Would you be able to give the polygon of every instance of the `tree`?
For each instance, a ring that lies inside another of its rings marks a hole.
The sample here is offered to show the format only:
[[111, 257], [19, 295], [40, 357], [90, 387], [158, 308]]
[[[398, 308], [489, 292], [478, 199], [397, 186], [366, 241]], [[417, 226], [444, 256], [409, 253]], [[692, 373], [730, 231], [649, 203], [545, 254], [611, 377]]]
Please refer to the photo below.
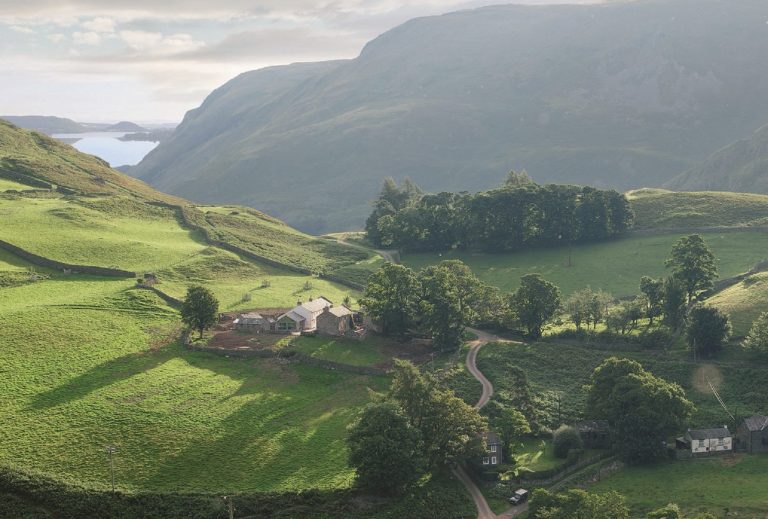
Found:
[[370, 316], [381, 323], [384, 335], [395, 335], [404, 336], [414, 321], [420, 296], [420, 284], [414, 272], [405, 266], [388, 263], [369, 276], [368, 283], [360, 302]]
[[591, 323], [594, 330], [598, 324], [603, 321], [614, 299], [612, 295], [602, 290], [594, 291], [587, 289], [587, 293], [588, 297], [586, 301], [587, 315], [586, 321], [588, 325]]
[[664, 295], [662, 305], [662, 313], [665, 323], [674, 330], [680, 329], [684, 322], [686, 310], [686, 291], [682, 281], [677, 278], [670, 276], [664, 282]]
[[572, 293], [568, 298], [565, 305], [565, 309], [574, 325], [576, 326], [577, 330], [581, 330], [582, 324], [588, 321], [590, 315], [589, 300], [590, 302], [592, 291], [588, 288]]
[[606, 323], [608, 328], [624, 335], [632, 331], [637, 328], [638, 322], [642, 317], [643, 313], [642, 306], [644, 305], [642, 300], [635, 299], [630, 301], [623, 301], [617, 306], [610, 310], [606, 319]]
[[495, 429], [499, 431], [503, 441], [506, 446], [510, 447], [512, 443], [531, 433], [531, 428], [529, 423], [525, 416], [518, 410], [513, 408], [506, 408], [497, 417], [492, 420]]
[[554, 317], [560, 307], [561, 298], [559, 289], [553, 284], [545, 280], [538, 274], [529, 274], [522, 277], [520, 286], [510, 299], [510, 307], [518, 319], [526, 329], [530, 338], [537, 339], [541, 337], [543, 326]]
[[645, 463], [664, 457], [666, 453], [665, 438], [678, 431], [688, 420], [694, 409], [693, 404], [686, 398], [683, 390], [677, 384], [668, 382], [646, 371], [636, 361], [612, 357], [606, 360], [594, 370], [587, 386], [587, 415], [594, 419], [605, 419], [614, 427], [619, 453], [625, 461], [632, 463]]
[[431, 333], [435, 347], [443, 351], [456, 349], [460, 346], [465, 327], [466, 313], [462, 309], [462, 302], [456, 277], [448, 268], [437, 266], [430, 266], [421, 271], [419, 276], [422, 289], [421, 300], [419, 305], [423, 326]]
[[768, 354], [768, 312], [763, 312], [753, 324], [748, 334], [742, 343], [742, 346], [748, 350], [765, 355]]
[[717, 308], [709, 306], [698, 305], [691, 309], [689, 316], [689, 323], [686, 336], [689, 347], [695, 351], [693, 352], [709, 356], [721, 350], [731, 333], [731, 327], [728, 316]]
[[393, 402], [386, 401], [368, 405], [363, 411], [358, 419], [350, 428], [347, 440], [349, 447], [349, 463], [356, 470], [358, 485], [370, 491], [385, 494], [393, 494], [400, 493], [420, 478], [424, 470], [423, 447], [420, 432], [410, 424], [402, 409]]
[[212, 327], [217, 322], [218, 314], [219, 302], [210, 290], [201, 286], [193, 286], [188, 289], [185, 299], [182, 304], [181, 311], [182, 321], [190, 328], [198, 331], [202, 340], [204, 331]]
[[512, 187], [519, 187], [534, 184], [527, 171], [523, 170], [519, 173], [512, 170], [507, 174], [505, 181], [505, 186]]
[[553, 445], [555, 457], [563, 459], [567, 457], [570, 451], [583, 448], [583, 442], [579, 433], [574, 427], [563, 425], [553, 432]]
[[664, 282], [662, 279], [654, 279], [647, 276], [642, 276], [640, 283], [640, 290], [646, 297], [646, 301], [645, 313], [649, 320], [649, 326], [652, 326], [654, 319], [663, 314]]
[[532, 519], [625, 519], [629, 517], [629, 509], [623, 496], [613, 491], [604, 493], [588, 493], [580, 489], [575, 489], [556, 494], [543, 489], [537, 489], [533, 493], [530, 503], [528, 516]]
[[689, 516], [683, 513], [678, 505], [673, 503], [671, 503], [661, 508], [650, 512], [645, 516], [649, 519], [715, 519], [717, 518], [709, 512], [698, 513], [692, 516]]
[[400, 405], [411, 424], [420, 431], [423, 442], [427, 468], [434, 469], [451, 462], [459, 462], [478, 457], [485, 451], [481, 439], [481, 433], [487, 429], [487, 424], [476, 409], [454, 395], [451, 391], [443, 389], [435, 378], [429, 374], [422, 374], [412, 363], [405, 361], [395, 360], [394, 374], [388, 397]]
[[712, 288], [714, 279], [717, 275], [717, 268], [715, 264], [715, 257], [700, 235], [694, 234], [689, 236], [681, 238], [673, 247], [670, 258], [665, 262], [666, 266], [672, 268], [673, 276], [681, 281], [685, 288], [689, 305], [698, 294]]

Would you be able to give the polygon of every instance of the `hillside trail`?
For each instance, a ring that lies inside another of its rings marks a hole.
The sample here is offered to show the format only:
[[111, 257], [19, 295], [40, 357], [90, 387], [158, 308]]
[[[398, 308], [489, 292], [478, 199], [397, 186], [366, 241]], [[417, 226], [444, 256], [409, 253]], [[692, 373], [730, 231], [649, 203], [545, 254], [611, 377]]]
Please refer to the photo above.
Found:
[[[481, 395], [474, 407], [479, 410], [483, 408], [490, 400], [493, 394], [493, 385], [477, 367], [477, 357], [481, 348], [490, 342], [510, 342], [490, 333], [478, 329], [468, 328], [466, 330], [478, 336], [475, 340], [469, 343], [469, 350], [465, 363], [468, 370], [480, 383], [482, 387]], [[453, 470], [454, 475], [460, 480], [472, 497], [478, 511], [477, 519], [510, 519], [526, 511], [528, 507], [527, 503], [517, 507], [510, 508], [498, 516], [492, 511], [481, 491], [461, 466], [456, 466]]]

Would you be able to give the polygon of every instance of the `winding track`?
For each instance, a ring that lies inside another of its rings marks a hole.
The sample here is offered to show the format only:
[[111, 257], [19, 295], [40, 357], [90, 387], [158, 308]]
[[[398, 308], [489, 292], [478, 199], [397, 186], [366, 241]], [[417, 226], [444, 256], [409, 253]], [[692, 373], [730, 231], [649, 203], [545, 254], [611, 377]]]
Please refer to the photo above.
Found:
[[[475, 405], [475, 409], [481, 409], [488, 403], [493, 393], [493, 385], [477, 367], [477, 356], [481, 348], [490, 342], [504, 342], [497, 336], [477, 329], [470, 328], [466, 329], [476, 335], [477, 339], [469, 344], [470, 348], [466, 360], [466, 366], [468, 370], [482, 385], [482, 392], [479, 400]], [[453, 470], [454, 475], [462, 482], [471, 495], [478, 511], [477, 519], [505, 519], [512, 518], [527, 510], [527, 503], [519, 507], [511, 508], [498, 516], [493, 512], [479, 489], [461, 466], [457, 466]]]

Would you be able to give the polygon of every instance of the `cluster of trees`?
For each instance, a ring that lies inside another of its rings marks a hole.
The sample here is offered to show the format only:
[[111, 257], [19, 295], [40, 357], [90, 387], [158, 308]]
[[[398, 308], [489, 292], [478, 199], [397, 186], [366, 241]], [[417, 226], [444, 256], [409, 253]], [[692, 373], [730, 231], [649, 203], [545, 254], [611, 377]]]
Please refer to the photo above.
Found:
[[[532, 519], [625, 519], [630, 517], [630, 510], [627, 505], [625, 497], [615, 491], [604, 493], [589, 493], [580, 489], [575, 489], [560, 493], [555, 493], [542, 489], [537, 489], [534, 493], [530, 502], [529, 515]], [[648, 513], [644, 516], [649, 519], [715, 519], [714, 515], [706, 512], [696, 513], [689, 515], [683, 513], [677, 504], [671, 503], [661, 508]]]
[[475, 194], [442, 192], [437, 194], [426, 194], [408, 179], [401, 188], [391, 179], [386, 179], [380, 195], [374, 203], [374, 208], [366, 223], [367, 238], [378, 247], [391, 247], [411, 251], [437, 251], [458, 248], [491, 251], [507, 251], [539, 246], [549, 246], [607, 239], [622, 234], [632, 226], [633, 216], [627, 197], [615, 191], [566, 185], [537, 185], [524, 176], [512, 173], [506, 184], [500, 188]]
[[694, 405], [687, 399], [683, 390], [680, 386], [657, 377], [647, 371], [636, 361], [611, 357], [595, 369], [586, 388], [587, 394], [586, 415], [592, 418], [607, 420], [613, 428], [618, 452], [625, 461], [632, 463], [645, 463], [666, 457], [666, 437], [682, 429], [694, 411]]
[[417, 273], [404, 265], [386, 264], [370, 276], [360, 303], [369, 315], [381, 325], [383, 335], [404, 337], [409, 331], [417, 328], [431, 335], [437, 348], [445, 350], [459, 348], [466, 325], [479, 323], [494, 324], [504, 318], [506, 305], [500, 291], [479, 281], [465, 264], [457, 260], [450, 260], [424, 269]]
[[477, 410], [441, 386], [438, 380], [430, 374], [423, 374], [410, 362], [396, 360], [392, 382], [387, 395], [378, 395], [374, 402], [365, 408], [357, 420], [350, 426], [348, 438], [350, 465], [356, 469], [358, 486], [374, 493], [389, 495], [401, 493], [427, 473], [442, 470], [452, 463], [458, 463], [481, 456], [485, 449], [480, 434], [487, 429], [487, 423]]

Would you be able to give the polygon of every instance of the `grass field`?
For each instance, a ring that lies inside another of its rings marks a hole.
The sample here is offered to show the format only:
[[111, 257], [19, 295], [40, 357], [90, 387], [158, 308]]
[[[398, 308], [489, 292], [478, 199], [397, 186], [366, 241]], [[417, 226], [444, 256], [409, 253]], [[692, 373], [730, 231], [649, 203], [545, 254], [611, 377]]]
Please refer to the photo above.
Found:
[[617, 491], [625, 495], [635, 517], [640, 517], [642, 513], [661, 507], [671, 502], [675, 502], [688, 512], [709, 511], [719, 518], [734, 517], [749, 519], [765, 518], [768, 507], [768, 455], [738, 455], [734, 457], [669, 462], [645, 467], [627, 467], [589, 488], [590, 491]]
[[741, 282], [718, 293], [708, 300], [709, 304], [716, 306], [729, 314], [732, 323], [734, 336], [739, 337], [746, 335], [749, 331], [753, 323], [761, 313], [768, 311], [768, 272], [762, 272], [751, 276]]
[[172, 340], [176, 332], [177, 315], [150, 292], [131, 289], [130, 281], [69, 276], [2, 290], [0, 301], [0, 343], [2, 347], [0, 363], [0, 429], [4, 432], [0, 448], [0, 462], [19, 463], [29, 468], [77, 478], [89, 484], [104, 485], [108, 475], [104, 444], [118, 446], [116, 474], [119, 486], [131, 489], [182, 489], [216, 491], [275, 490], [347, 487], [353, 474], [346, 464], [345, 427], [368, 397], [366, 387], [382, 389], [387, 380], [338, 373], [300, 365], [283, 365], [267, 360], [241, 361], [185, 351]]
[[87, 203], [56, 197], [48, 198], [0, 199], [0, 238], [36, 254], [52, 259], [68, 263], [113, 267], [136, 271], [150, 271], [179, 262], [203, 250], [206, 246], [189, 231], [180, 227], [172, 211], [133, 202], [128, 199], [107, 200], [102, 205], [93, 200]]
[[552, 469], [564, 463], [563, 459], [555, 458], [554, 451], [550, 438], [536, 438], [526, 440], [521, 448], [515, 452], [515, 457], [517, 461], [517, 466], [521, 466], [533, 471], [540, 471]]
[[6, 179], [0, 177], [0, 192], [10, 190], [20, 190], [33, 189], [29, 186], [21, 183]]
[[[467, 263], [481, 280], [509, 292], [517, 288], [521, 276], [530, 273], [540, 273], [543, 277], [559, 286], [565, 296], [587, 286], [604, 289], [616, 296], [625, 296], [637, 293], [640, 278], [644, 275], [656, 277], [668, 275], [663, 263], [681, 234], [658, 235], [633, 237], [609, 242], [574, 246], [572, 250], [572, 267], [567, 266], [569, 249], [565, 247], [514, 253], [488, 254], [455, 251], [441, 254], [411, 254], [403, 257], [403, 263], [419, 269], [446, 259], [459, 259]], [[704, 238], [715, 254], [721, 278], [731, 277], [747, 271], [760, 261], [768, 258], [768, 233], [747, 231], [723, 233], [703, 233]]]
[[635, 216], [635, 228], [640, 230], [653, 229], [682, 229], [687, 228], [768, 226], [768, 196], [759, 194], [716, 192], [674, 192], [657, 189], [642, 189], [628, 193]]
[[338, 339], [323, 337], [300, 337], [290, 341], [290, 349], [297, 351], [316, 358], [346, 364], [361, 366], [372, 366], [386, 363], [391, 359], [391, 355], [387, 354], [391, 351], [390, 343], [382, 338], [374, 337], [361, 341], [350, 339]]

